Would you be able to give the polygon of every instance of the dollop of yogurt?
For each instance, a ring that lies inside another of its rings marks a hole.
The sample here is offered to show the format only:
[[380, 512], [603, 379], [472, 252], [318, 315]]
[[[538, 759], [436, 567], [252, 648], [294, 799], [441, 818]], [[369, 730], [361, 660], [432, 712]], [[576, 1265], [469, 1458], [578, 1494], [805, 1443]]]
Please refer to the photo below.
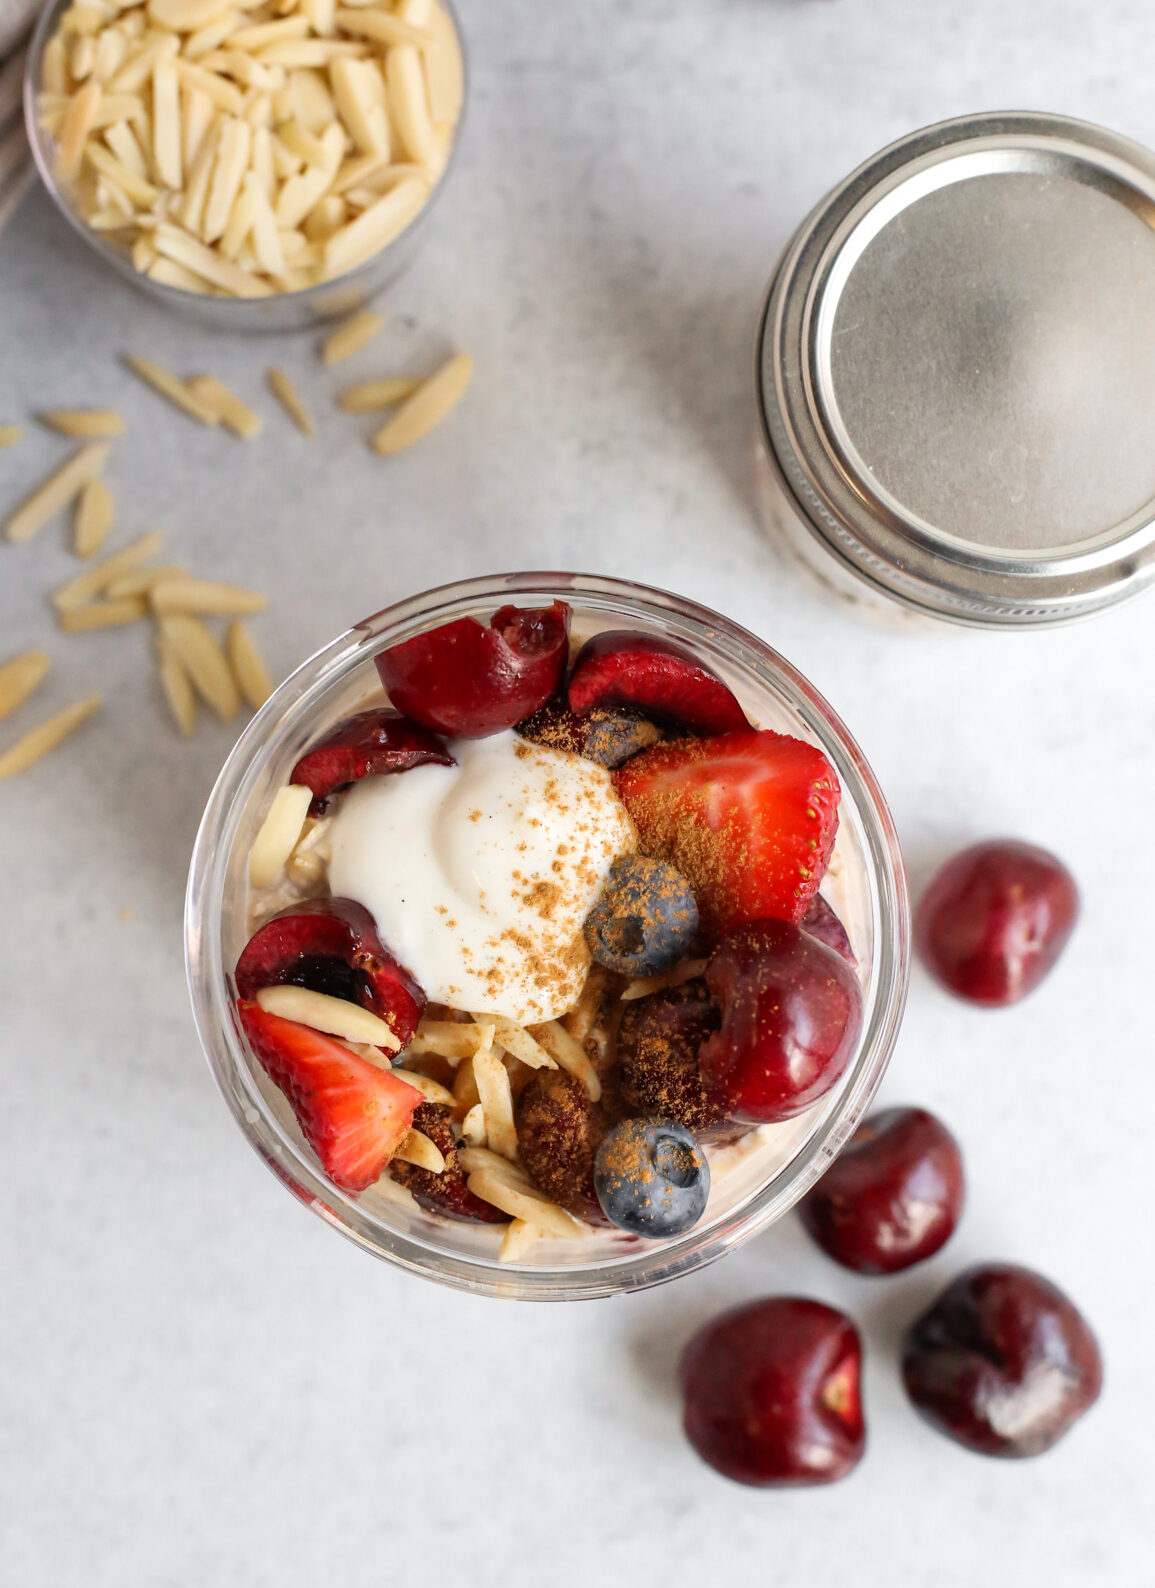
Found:
[[365, 778], [349, 791], [332, 821], [329, 881], [333, 895], [354, 899], [369, 910], [389, 951], [416, 977], [430, 1000], [461, 1010], [500, 1015], [523, 1024], [551, 1021], [573, 1007], [591, 964], [581, 928], [616, 859], [637, 847], [633, 826], [604, 769], [577, 756], [530, 743], [509, 730], [486, 738], [451, 742], [456, 766], [423, 765], [402, 773]]

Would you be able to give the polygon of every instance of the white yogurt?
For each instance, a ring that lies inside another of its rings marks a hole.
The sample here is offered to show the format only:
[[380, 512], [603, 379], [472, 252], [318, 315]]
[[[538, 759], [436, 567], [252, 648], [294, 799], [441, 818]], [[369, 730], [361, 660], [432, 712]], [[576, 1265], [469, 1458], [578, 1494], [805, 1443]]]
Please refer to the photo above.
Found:
[[426, 765], [398, 774], [366, 778], [350, 790], [332, 821], [329, 881], [333, 895], [355, 899], [369, 910], [389, 951], [415, 976], [430, 1000], [464, 1010], [500, 1015], [524, 1024], [556, 1019], [576, 1002], [590, 968], [581, 925], [604, 885], [613, 860], [637, 847], [633, 826], [604, 769], [586, 760], [526, 742], [509, 730], [488, 738], [453, 742], [454, 767]]

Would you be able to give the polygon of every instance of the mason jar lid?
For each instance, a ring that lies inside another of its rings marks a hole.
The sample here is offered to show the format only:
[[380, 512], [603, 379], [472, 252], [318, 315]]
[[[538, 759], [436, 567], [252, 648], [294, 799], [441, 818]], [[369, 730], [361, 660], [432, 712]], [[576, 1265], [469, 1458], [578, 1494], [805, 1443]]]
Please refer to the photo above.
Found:
[[879, 153], [831, 193], [801, 226], [771, 284], [758, 341], [759, 402], [770, 456], [804, 527], [831, 553], [875, 590], [934, 616], [981, 626], [1028, 626], [1071, 620], [1127, 598], [1155, 580], [1155, 153], [1100, 127], [1053, 115], [993, 112], [957, 119], [914, 133]]

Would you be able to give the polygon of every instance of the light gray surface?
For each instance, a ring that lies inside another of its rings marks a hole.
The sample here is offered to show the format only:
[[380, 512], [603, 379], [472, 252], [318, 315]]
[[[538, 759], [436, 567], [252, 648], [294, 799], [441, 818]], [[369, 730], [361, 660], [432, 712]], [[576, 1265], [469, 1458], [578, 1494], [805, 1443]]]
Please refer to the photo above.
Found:
[[[1006, 830], [1056, 847], [1084, 884], [1085, 918], [1059, 973], [1018, 1011], [970, 1013], [915, 976], [908, 1019], [883, 1096], [939, 1108], [965, 1143], [972, 1193], [962, 1232], [929, 1268], [890, 1282], [853, 1281], [811, 1249], [793, 1222], [703, 1275], [637, 1299], [542, 1309], [457, 1298], [379, 1267], [297, 1207], [245, 1147], [210, 1084], [187, 1015], [178, 936], [184, 868], [198, 813], [230, 734], [215, 728], [178, 743], [157, 700], [143, 632], [55, 636], [43, 593], [72, 569], [59, 525], [25, 548], [0, 546], [3, 652], [46, 643], [57, 664], [45, 701], [55, 706], [97, 682], [109, 700], [103, 719], [32, 778], [0, 786], [3, 821], [0, 1406], [0, 1577], [17, 1588], [435, 1583], [752, 1583], [970, 1588], [976, 1581], [1139, 1588], [1151, 1582], [1150, 1436], [1151, 958], [1155, 855], [1145, 814], [1154, 772], [1150, 602], [1052, 635], [899, 637], [827, 608], [770, 551], [752, 517], [751, 341], [762, 285], [791, 226], [850, 165], [917, 123], [976, 108], [1021, 104], [1083, 115], [1155, 142], [1155, 14], [1145, 0], [927, 6], [925, 0], [466, 2], [476, 85], [464, 171], [438, 237], [395, 305], [477, 354], [477, 385], [451, 426], [406, 458], [375, 461], [325, 394], [390, 364], [388, 347], [326, 375], [307, 341], [231, 344], [169, 322], [82, 258], [38, 198], [0, 245], [0, 423], [46, 403], [117, 402], [132, 425], [111, 469], [125, 530], [163, 523], [178, 561], [269, 590], [259, 638], [279, 673], [363, 611], [442, 578], [517, 566], [573, 565], [662, 583], [718, 606], [768, 637], [822, 687], [859, 736], [893, 802], [916, 885], [939, 856], [969, 838]], [[676, 1352], [692, 1327], [722, 1303], [773, 1290], [803, 1291], [850, 1307], [867, 1332], [870, 1453], [853, 1480], [825, 1492], [761, 1495], [715, 1479], [681, 1444], [671, 1383]], [[913, 1419], [891, 1361], [898, 1331], [964, 1261], [995, 1255], [1033, 1263], [1071, 1290], [1102, 1334], [1108, 1383], [1102, 1405], [1051, 1457], [1018, 1466], [971, 1458]], [[267, 434], [252, 448], [197, 430], [129, 382], [113, 359], [125, 347], [233, 381], [268, 413]], [[306, 445], [261, 394], [260, 371], [274, 360], [292, 370], [319, 413], [319, 438]], [[63, 450], [40, 434], [0, 458], [0, 492], [7, 503]]]

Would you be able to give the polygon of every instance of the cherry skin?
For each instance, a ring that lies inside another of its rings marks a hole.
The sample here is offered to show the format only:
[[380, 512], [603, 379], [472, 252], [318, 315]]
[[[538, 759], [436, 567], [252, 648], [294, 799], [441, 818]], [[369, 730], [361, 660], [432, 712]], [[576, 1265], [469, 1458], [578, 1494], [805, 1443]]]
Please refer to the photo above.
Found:
[[1010, 1458], [1034, 1457], [1053, 1446], [1096, 1401], [1102, 1382], [1102, 1361], [1095, 1337], [1074, 1304], [1052, 1282], [1026, 1268], [1008, 1264], [989, 1264], [969, 1269], [959, 1276], [912, 1326], [907, 1335], [902, 1368], [906, 1391], [919, 1413], [938, 1430], [977, 1453]]
[[880, 1111], [861, 1124], [837, 1159], [799, 1205], [799, 1214], [806, 1229], [827, 1254], [845, 1267], [869, 1275], [893, 1274], [929, 1258], [945, 1244], [958, 1224], [964, 1200], [964, 1177], [961, 1153], [954, 1137], [934, 1115], [920, 1108], [898, 1107]]
[[1080, 910], [1076, 882], [1063, 864], [1046, 850], [1011, 839], [980, 843], [957, 854], [942, 867], [925, 891], [917, 917], [917, 942], [928, 969], [945, 988], [969, 1002], [992, 1007], [1014, 1004], [1035, 989], [1055, 964], [1073, 931]]
[[865, 1432], [860, 1393], [861, 1342], [853, 1321], [835, 1309], [807, 1298], [771, 1297], [737, 1307], [708, 1323], [689, 1343], [680, 1362], [685, 1434], [698, 1454], [719, 1473], [738, 1482], [763, 1488], [827, 1484], [849, 1474], [864, 1453]]
[[709, 1095], [728, 1117], [750, 1125], [781, 1121], [797, 1115], [827, 1093], [840, 1080], [854, 1052], [862, 1022], [862, 991], [854, 971], [836, 951], [790, 922], [769, 918], [745, 924], [722, 941], [711, 957], [704, 976], [710, 992], [722, 1012], [721, 1029], [702, 1044], [697, 1058]]

